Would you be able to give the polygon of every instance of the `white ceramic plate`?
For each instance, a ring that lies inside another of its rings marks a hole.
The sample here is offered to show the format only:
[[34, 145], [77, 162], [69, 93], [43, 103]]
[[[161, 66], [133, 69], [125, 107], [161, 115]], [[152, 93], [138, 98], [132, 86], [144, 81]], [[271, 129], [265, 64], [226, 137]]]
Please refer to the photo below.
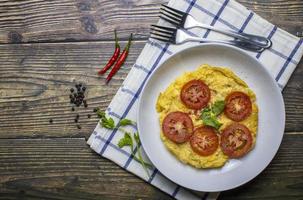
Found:
[[[151, 161], [158, 169], [161, 173], [174, 182], [180, 185], [194, 190], [211, 192], [231, 189], [241, 185], [249, 181], [258, 175], [270, 163], [277, 151], [280, 145], [283, 136], [285, 123], [285, 112], [283, 99], [281, 93], [274, 80], [266, 69], [257, 60], [238, 48], [231, 47], [226, 45], [212, 44], [205, 44], [200, 46], [190, 48], [182, 51], [174, 55], [162, 63], [154, 73], [153, 73], [143, 89], [140, 100], [138, 112], [138, 128], [142, 144], [145, 151]], [[166, 149], [160, 138], [160, 127], [157, 113], [155, 107], [158, 96], [160, 92], [165, 90], [175, 79], [186, 71], [192, 71], [202, 64], [209, 64], [215, 66], [224, 66], [229, 68], [248, 84], [250, 88], [254, 91], [257, 97], [257, 104], [259, 108], [259, 122], [256, 145], [254, 149], [247, 155], [240, 159], [233, 159], [227, 162], [222, 168], [216, 169], [197, 169], [182, 163]]]

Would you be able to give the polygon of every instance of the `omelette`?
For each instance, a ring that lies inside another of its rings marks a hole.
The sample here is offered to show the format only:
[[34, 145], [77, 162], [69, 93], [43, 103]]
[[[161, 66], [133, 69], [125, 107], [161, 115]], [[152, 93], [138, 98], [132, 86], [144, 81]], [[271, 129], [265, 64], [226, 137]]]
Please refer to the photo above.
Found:
[[[160, 135], [162, 141], [166, 148], [178, 159], [182, 162], [197, 168], [215, 168], [222, 167], [230, 158], [239, 158], [246, 155], [255, 146], [258, 123], [258, 108], [256, 102], [256, 97], [254, 93], [243, 80], [242, 80], [229, 69], [221, 67], [213, 67], [205, 64], [190, 72], [186, 72], [173, 81], [165, 90], [159, 94], [156, 105], [156, 109], [159, 115], [159, 121], [162, 128]], [[222, 104], [223, 111], [217, 112], [216, 106]], [[243, 112], [241, 105], [245, 108]], [[193, 85], [198, 86], [193, 89]]]

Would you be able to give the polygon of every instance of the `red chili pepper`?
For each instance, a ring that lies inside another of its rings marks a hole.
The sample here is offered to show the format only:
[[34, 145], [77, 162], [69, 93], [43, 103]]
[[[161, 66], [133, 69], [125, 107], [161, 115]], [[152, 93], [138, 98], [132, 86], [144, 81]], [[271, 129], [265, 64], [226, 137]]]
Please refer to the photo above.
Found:
[[110, 73], [109, 74], [106, 79], [106, 83], [108, 83], [111, 79], [121, 67], [124, 63], [128, 55], [131, 44], [132, 38], [132, 34], [131, 34], [127, 44], [121, 55], [119, 57], [115, 65], [112, 69]]
[[98, 73], [100, 75], [104, 74], [116, 61], [118, 59], [120, 52], [120, 44], [119, 46], [117, 35], [116, 30], [114, 30], [115, 38], [115, 49], [114, 53], [106, 65], [106, 66], [101, 69]]

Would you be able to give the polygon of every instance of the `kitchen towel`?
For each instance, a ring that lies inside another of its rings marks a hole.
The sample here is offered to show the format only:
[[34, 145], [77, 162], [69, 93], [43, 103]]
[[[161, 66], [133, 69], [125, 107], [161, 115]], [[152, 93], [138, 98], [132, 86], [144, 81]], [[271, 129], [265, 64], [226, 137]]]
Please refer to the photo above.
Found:
[[[273, 44], [271, 48], [261, 53], [256, 53], [250, 52], [248, 53], [257, 58], [268, 70], [277, 82], [278, 86], [283, 89], [300, 60], [303, 53], [302, 39], [298, 38], [275, 26], [240, 4], [233, 0], [170, 0], [168, 5], [175, 8], [191, 14], [198, 20], [204, 23], [219, 27], [230, 29], [236, 31], [262, 35], [272, 40]], [[165, 60], [176, 52], [197, 44], [198, 43], [187, 43], [183, 45], [171, 45], [158, 42], [154, 40], [148, 40], [145, 46], [133, 67], [107, 109], [106, 114], [113, 118], [117, 124], [121, 118], [127, 118], [136, 121], [136, 116], [139, 96], [144, 84], [154, 70]], [[125, 135], [115, 129], [114, 131], [103, 128], [98, 124], [88, 141], [88, 143], [93, 150], [102, 156], [109, 159], [125, 169], [138, 176], [168, 194], [177, 199], [216, 199], [219, 193], [195, 192], [180, 186], [172, 182], [165, 177], [155, 168], [150, 170], [150, 176], [148, 176], [140, 164], [135, 160], [127, 148], [120, 149], [117, 145], [119, 139]], [[196, 29], [191, 29], [192, 33], [205, 38], [216, 39], [223, 39], [228, 37], [208, 30]], [[135, 133], [137, 127], [133, 126], [128, 130]], [[167, 23], [159, 19], [159, 25], [164, 25]], [[143, 151], [144, 160], [149, 161]]]

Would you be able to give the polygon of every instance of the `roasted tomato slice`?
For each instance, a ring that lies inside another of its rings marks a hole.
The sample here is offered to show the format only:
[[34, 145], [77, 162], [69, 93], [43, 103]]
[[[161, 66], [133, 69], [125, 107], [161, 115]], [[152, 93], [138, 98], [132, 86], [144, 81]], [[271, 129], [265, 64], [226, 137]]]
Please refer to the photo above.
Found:
[[224, 153], [225, 154], [231, 158], [238, 158], [243, 156], [248, 153], [252, 146], [252, 142], [253, 140], [252, 135], [249, 129], [244, 125], [237, 123], [233, 123], [224, 129], [221, 135], [221, 145], [220, 143], [221, 148]]
[[217, 149], [219, 145], [219, 140], [217, 135], [215, 129], [205, 126], [204, 127], [200, 127], [195, 130], [193, 135], [190, 140], [190, 144], [193, 150], [193, 151], [202, 156], [208, 156], [214, 153]]
[[249, 96], [242, 92], [232, 92], [227, 96], [225, 100], [225, 104], [226, 104], [224, 112], [227, 117], [237, 122], [241, 121], [247, 118], [251, 114], [252, 110], [252, 104], [250, 99]]
[[187, 82], [182, 88], [180, 98], [181, 96], [181, 100], [188, 108], [192, 109], [199, 110], [205, 107], [208, 103], [211, 95], [209, 87], [202, 81], [200, 80], [194, 80]]
[[165, 136], [172, 141], [176, 143], [183, 143], [189, 140], [193, 132], [193, 128], [194, 126], [192, 121], [188, 114], [181, 112], [171, 112], [165, 117], [163, 121], [162, 128], [163, 131]]

